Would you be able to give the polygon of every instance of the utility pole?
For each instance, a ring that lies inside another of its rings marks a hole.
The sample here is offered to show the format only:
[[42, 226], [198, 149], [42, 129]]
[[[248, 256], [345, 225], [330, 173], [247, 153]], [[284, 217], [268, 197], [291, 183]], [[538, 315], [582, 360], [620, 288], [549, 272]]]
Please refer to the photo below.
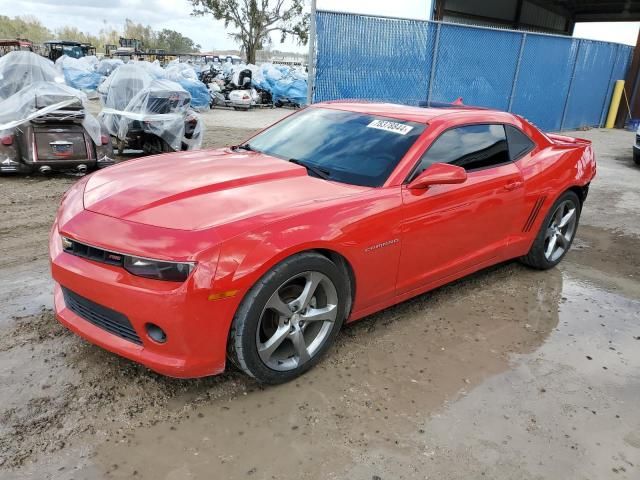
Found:
[[307, 103], [310, 105], [313, 101], [313, 95], [315, 80], [315, 73], [316, 37], [316, 0], [311, 0], [310, 26], [309, 35], [308, 73], [308, 82]]

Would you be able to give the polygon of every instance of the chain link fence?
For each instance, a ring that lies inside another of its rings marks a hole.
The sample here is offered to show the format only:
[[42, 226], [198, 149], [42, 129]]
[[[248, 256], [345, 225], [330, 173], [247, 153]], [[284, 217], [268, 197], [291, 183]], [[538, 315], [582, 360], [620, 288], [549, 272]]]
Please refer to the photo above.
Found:
[[461, 96], [466, 104], [511, 111], [527, 118], [544, 130], [555, 131], [591, 126], [598, 127], [604, 123], [615, 81], [626, 77], [633, 49], [629, 46], [560, 36], [417, 20], [369, 16], [338, 12], [318, 11], [316, 16], [317, 34], [316, 72], [314, 86], [314, 102], [341, 99], [363, 99], [417, 105], [426, 102], [452, 102]]

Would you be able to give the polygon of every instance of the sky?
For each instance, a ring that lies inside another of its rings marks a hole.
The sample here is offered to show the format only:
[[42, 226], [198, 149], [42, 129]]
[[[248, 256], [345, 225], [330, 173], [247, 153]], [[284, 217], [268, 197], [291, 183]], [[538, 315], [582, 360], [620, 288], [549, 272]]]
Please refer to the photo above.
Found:
[[[191, 3], [187, 0], [19, 0], [19, 15], [32, 15], [38, 18], [48, 27], [54, 30], [65, 25], [75, 26], [84, 31], [98, 31], [106, 26], [121, 28], [126, 17], [137, 23], [148, 24], [157, 29], [168, 28], [176, 30], [191, 38], [206, 51], [217, 49], [231, 49], [239, 47], [229, 38], [222, 22], [217, 22], [211, 17], [191, 17]], [[431, 0], [316, 0], [319, 9], [383, 15], [421, 19], [426, 19], [430, 17]], [[640, 22], [610, 24], [603, 23], [587, 24], [577, 24], [574, 36], [635, 45]], [[283, 46], [279, 42], [279, 38], [275, 35], [273, 42], [273, 49], [292, 51], [305, 51], [306, 47], [299, 46], [294, 41], [287, 41]], [[16, 0], [0, 0], [0, 14], [10, 16], [17, 15]]]

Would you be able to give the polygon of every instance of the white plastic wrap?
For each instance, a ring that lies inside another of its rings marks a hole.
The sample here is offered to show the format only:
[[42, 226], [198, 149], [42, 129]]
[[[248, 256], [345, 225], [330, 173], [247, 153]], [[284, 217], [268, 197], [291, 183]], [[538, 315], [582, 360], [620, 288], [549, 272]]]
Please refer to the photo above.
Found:
[[171, 63], [165, 68], [166, 77], [170, 80], [177, 82], [182, 79], [198, 80], [198, 76], [196, 71], [193, 66], [186, 63]]
[[97, 57], [93, 56], [89, 57], [74, 58], [66, 55], [63, 55], [56, 60], [55, 65], [56, 69], [61, 73], [65, 68], [69, 68], [89, 72], [95, 71], [98, 63]]
[[124, 64], [123, 60], [117, 59], [113, 59], [105, 58], [100, 60], [96, 67], [96, 71], [100, 74], [108, 77], [111, 73]]
[[[104, 107], [99, 117], [103, 122], [111, 135], [125, 141], [131, 130], [140, 130], [160, 137], [174, 150], [181, 150], [183, 142], [190, 149], [200, 148], [202, 141], [202, 123], [199, 118], [190, 108], [191, 97], [187, 91], [178, 84], [168, 80], [152, 78], [145, 67], [135, 64], [127, 64], [117, 69], [99, 88]], [[197, 124], [192, 138], [185, 138], [185, 121], [191, 117]]]
[[113, 108], [117, 110], [125, 110], [132, 98], [140, 91], [148, 87], [154, 79], [147, 71], [144, 67], [135, 63], [131, 63], [120, 66], [98, 87], [98, 92], [103, 105], [105, 107]]
[[23, 89], [26, 86], [39, 82], [49, 82], [63, 84], [65, 83], [63, 75], [57, 71], [54, 65], [51, 61], [32, 52], [24, 51], [12, 51], [0, 58], [0, 100], [6, 99]]
[[96, 144], [101, 144], [101, 127], [97, 119], [90, 114], [87, 109], [87, 98], [84, 93], [69, 86], [53, 82], [40, 81], [28, 85], [8, 98], [0, 101], [0, 131], [5, 136], [18, 126], [28, 122], [42, 120], [48, 116], [76, 118], [82, 118], [81, 124]]
[[153, 78], [158, 79], [162, 79], [167, 77], [165, 69], [164, 70], [157, 59], [153, 62], [146, 61], [134, 61], [130, 63], [143, 67]]

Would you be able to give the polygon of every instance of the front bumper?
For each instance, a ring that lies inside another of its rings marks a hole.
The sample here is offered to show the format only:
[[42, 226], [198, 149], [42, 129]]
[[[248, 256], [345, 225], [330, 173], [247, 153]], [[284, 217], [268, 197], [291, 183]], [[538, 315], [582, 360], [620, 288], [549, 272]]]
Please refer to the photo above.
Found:
[[[135, 277], [121, 268], [84, 259], [62, 251], [57, 225], [53, 226], [50, 237], [50, 255], [52, 274], [55, 281], [55, 311], [57, 319], [68, 328], [85, 339], [107, 350], [144, 365], [154, 371], [171, 377], [190, 378], [212, 375], [222, 372], [225, 367], [227, 335], [238, 301], [234, 298], [209, 301], [210, 288], [201, 288], [206, 282], [198, 278], [198, 268], [186, 282], [179, 284]], [[62, 287], [97, 304], [126, 316], [141, 341], [141, 345], [121, 337], [100, 327], [74, 312], [66, 305]], [[157, 343], [148, 336], [145, 327], [148, 322], [158, 325], [167, 333], [166, 343]]]

